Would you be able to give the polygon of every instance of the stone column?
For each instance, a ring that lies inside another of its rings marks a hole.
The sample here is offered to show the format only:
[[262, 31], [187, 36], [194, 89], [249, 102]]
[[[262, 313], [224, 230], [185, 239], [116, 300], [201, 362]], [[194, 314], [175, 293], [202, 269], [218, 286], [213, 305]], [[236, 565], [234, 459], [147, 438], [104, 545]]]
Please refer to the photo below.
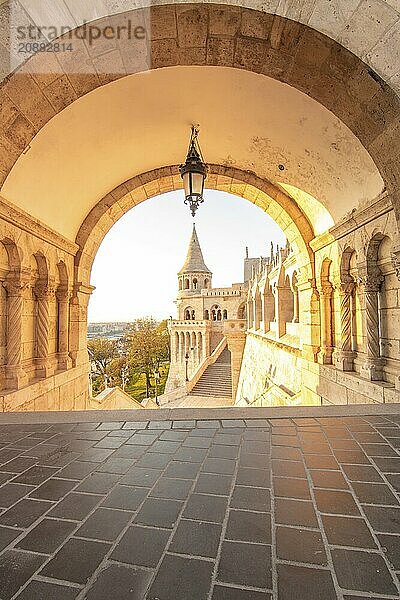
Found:
[[58, 346], [57, 350], [58, 354], [58, 368], [61, 370], [66, 370], [72, 367], [72, 361], [69, 355], [69, 304], [71, 293], [66, 287], [60, 286], [56, 292], [56, 296], [58, 304]]
[[366, 347], [366, 359], [361, 368], [361, 375], [366, 378], [372, 381], [381, 381], [383, 378], [383, 367], [384, 361], [380, 356], [380, 338], [379, 315], [379, 305], [378, 296], [383, 277], [377, 269], [375, 272], [359, 278], [359, 283], [363, 290], [365, 312], [364, 316]]
[[94, 289], [92, 286], [79, 283], [74, 286], [70, 303], [70, 313], [69, 338], [70, 356], [72, 360], [72, 366], [87, 365], [89, 371], [89, 362], [87, 348], [87, 312], [90, 296]]
[[252, 321], [251, 328], [255, 330], [257, 330], [257, 309], [256, 298], [252, 299]]
[[340, 337], [339, 348], [335, 353], [334, 351], [333, 360], [336, 368], [342, 371], [353, 371], [354, 367], [354, 360], [355, 354], [352, 349], [352, 303], [351, 305], [352, 294], [354, 287], [354, 281], [341, 282], [338, 287], [340, 302]]
[[47, 281], [39, 282], [34, 286], [33, 291], [37, 301], [37, 309], [35, 325], [36, 356], [35, 359], [37, 376], [45, 378], [52, 374], [52, 368], [49, 355], [50, 315], [50, 302], [55, 290], [51, 287]]
[[3, 284], [7, 292], [7, 353], [6, 376], [6, 384], [8, 389], [19, 389], [27, 385], [28, 378], [22, 366], [23, 356], [23, 317], [24, 295], [30, 284], [30, 274], [26, 273], [14, 273], [7, 276]]
[[326, 284], [319, 289], [320, 303], [320, 334], [321, 338], [320, 345], [320, 350], [318, 353], [318, 362], [321, 364], [332, 364], [332, 354], [333, 350], [332, 343], [332, 312], [331, 308], [332, 296], [332, 288], [330, 284]]
[[277, 285], [275, 289], [275, 314], [277, 325], [277, 337], [280, 338], [286, 334], [286, 325], [284, 299], [285, 292], [286, 288], [282, 286]]
[[254, 325], [254, 308], [253, 299], [251, 298], [250, 297], [247, 303], [248, 308], [247, 309], [248, 325], [248, 329], [253, 329]]

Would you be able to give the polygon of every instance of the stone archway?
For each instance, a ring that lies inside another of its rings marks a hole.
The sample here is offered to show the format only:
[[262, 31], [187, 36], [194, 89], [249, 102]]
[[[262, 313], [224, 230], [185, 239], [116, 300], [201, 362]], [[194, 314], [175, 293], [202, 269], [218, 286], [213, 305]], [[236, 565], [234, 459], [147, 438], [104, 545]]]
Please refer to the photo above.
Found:
[[[9, 182], [16, 170], [23, 170], [36, 139], [62, 115], [66, 115], [85, 98], [93, 97], [98, 93], [143, 72], [143, 64], [138, 64], [129, 45], [102, 40], [89, 49], [82, 40], [68, 55], [35, 56], [3, 82], [0, 88], [1, 113], [0, 118], [0, 172], [1, 192], [22, 210], [0, 203], [2, 218], [11, 224], [11, 209], [19, 213], [15, 224], [25, 232], [13, 231], [14, 239], [20, 239], [25, 262], [17, 274], [18, 310], [14, 320], [22, 324], [21, 286], [29, 276], [27, 258], [47, 244], [45, 252], [52, 270], [62, 261], [74, 278], [70, 277], [69, 332], [69, 354], [76, 377], [72, 388], [63, 385], [72, 383], [73, 377], [63, 373], [59, 384], [51, 383], [43, 394], [43, 386], [37, 385], [36, 396], [42, 398], [34, 408], [48, 406], [55, 394], [82, 399], [74, 406], [81, 406], [87, 395], [85, 391], [87, 362], [86, 346], [86, 308], [91, 289], [89, 284], [91, 264], [100, 242], [115, 221], [134, 205], [151, 196], [180, 187], [175, 155], [171, 161], [161, 160], [147, 169], [133, 166], [131, 178], [117, 177], [107, 188], [108, 193], [93, 194], [82, 208], [82, 216], [71, 236], [44, 219], [42, 224], [22, 211], [30, 205], [29, 189], [22, 195], [8, 196]], [[289, 18], [237, 6], [196, 4], [154, 6], [149, 10], [137, 9], [102, 19], [96, 23], [118, 26], [131, 18], [134, 23], [149, 23], [148, 69], [155, 73], [168, 72], [167, 67], [219, 68], [280, 82], [285, 89], [298, 90], [327, 109], [353, 133], [377, 168], [385, 185], [387, 204], [400, 214], [398, 187], [400, 176], [398, 156], [400, 106], [398, 97], [386, 82], [348, 49], [324, 34]], [[319, 344], [315, 320], [319, 302], [314, 287], [314, 253], [324, 248], [327, 239], [314, 241], [315, 232], [296, 200], [277, 187], [280, 181], [249, 172], [249, 167], [226, 158], [215, 161], [210, 177], [211, 187], [232, 192], [256, 203], [269, 213], [281, 225], [293, 247], [298, 249], [303, 264], [299, 265], [299, 291], [302, 297], [301, 310], [305, 311], [312, 330], [306, 342], [312, 362]], [[266, 156], [268, 145], [264, 137], [260, 146]], [[18, 354], [18, 363], [8, 365], [19, 369], [23, 362]], [[336, 226], [336, 234], [343, 237], [343, 228]], [[18, 353], [23, 342], [18, 339]], [[374, 199], [368, 196], [366, 204]], [[53, 200], [50, 194], [46, 202]]]
[[[230, 167], [209, 164], [209, 173], [206, 183], [207, 187], [240, 196], [254, 203], [270, 215], [281, 228], [289, 241], [294, 247], [299, 256], [299, 266], [303, 269], [303, 279], [314, 279], [314, 266], [313, 253], [309, 245], [314, 236], [312, 226], [293, 198], [268, 181], [261, 179], [254, 174]], [[129, 210], [141, 202], [156, 195], [178, 189], [182, 189], [182, 183], [177, 166], [163, 168], [135, 177], [121, 185], [104, 197], [87, 216], [78, 233], [76, 240], [79, 250], [75, 258], [76, 280], [85, 284], [90, 285], [90, 274], [94, 258], [105, 235], [118, 219]]]
[[[398, 120], [400, 112], [399, 99], [389, 86], [356, 56], [332, 39], [300, 23], [283, 17], [244, 8], [221, 5], [188, 4], [183, 6], [168, 5], [136, 10], [109, 17], [103, 22], [116, 27], [130, 18], [136, 24], [150, 19], [149, 68], [154, 69], [176, 65], [198, 65], [229, 66], [269, 76], [304, 92], [334, 113], [359, 139], [377, 165], [389, 191], [397, 194], [399, 133]], [[1, 181], [5, 180], [14, 163], [38, 131], [59, 112], [80, 97], [109, 82], [140, 70], [127, 46], [103, 40], [99, 46], [94, 45], [89, 54], [84, 44], [77, 44], [67, 57], [58, 56], [55, 79], [46, 87], [46, 79], [39, 85], [33, 74], [47, 72], [40, 63], [44, 58], [38, 55], [29, 60], [26, 65], [7, 79], [1, 87], [0, 94], [4, 110], [2, 126], [7, 133], [2, 143]], [[100, 60], [102, 76], [98, 74], [100, 56], [108, 58]], [[393, 198], [394, 206], [397, 211], [398, 200]], [[102, 75], [109, 70], [109, 78]], [[86, 65], [82, 73], [82, 60]]]

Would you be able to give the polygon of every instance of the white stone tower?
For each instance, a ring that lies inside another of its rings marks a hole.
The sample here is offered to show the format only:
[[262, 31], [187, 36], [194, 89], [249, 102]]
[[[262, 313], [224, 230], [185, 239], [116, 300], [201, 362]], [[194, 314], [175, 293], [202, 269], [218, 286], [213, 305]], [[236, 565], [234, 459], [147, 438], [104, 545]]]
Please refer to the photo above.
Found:
[[[178, 274], [178, 299], [190, 298], [192, 296], [200, 296], [202, 290], [212, 288], [212, 274], [208, 267], [206, 266], [196, 231], [195, 224], [193, 224], [193, 230], [189, 245], [185, 262]], [[186, 319], [186, 316], [179, 314], [180, 319]], [[204, 317], [199, 315], [195, 318], [201, 319]], [[191, 314], [189, 319], [195, 319]]]

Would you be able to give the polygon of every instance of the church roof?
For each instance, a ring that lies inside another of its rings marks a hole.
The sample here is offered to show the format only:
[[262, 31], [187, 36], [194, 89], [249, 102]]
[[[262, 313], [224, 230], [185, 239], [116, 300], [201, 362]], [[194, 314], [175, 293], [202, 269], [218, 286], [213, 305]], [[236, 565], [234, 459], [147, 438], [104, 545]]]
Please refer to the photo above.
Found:
[[179, 275], [195, 272], [196, 273], [202, 272], [211, 274], [211, 272], [205, 264], [202, 252], [198, 238], [196, 230], [195, 225], [193, 225], [193, 230], [185, 262], [182, 268], [179, 272]]

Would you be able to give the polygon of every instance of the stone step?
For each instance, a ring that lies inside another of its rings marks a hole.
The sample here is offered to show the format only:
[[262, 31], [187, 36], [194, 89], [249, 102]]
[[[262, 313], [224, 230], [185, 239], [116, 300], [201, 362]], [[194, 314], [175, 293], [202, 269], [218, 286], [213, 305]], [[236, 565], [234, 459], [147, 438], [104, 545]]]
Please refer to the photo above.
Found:
[[214, 364], [208, 366], [191, 392], [192, 395], [204, 396], [211, 397], [210, 396], [232, 398], [232, 393], [231, 366], [230, 359], [230, 352], [226, 347]]

